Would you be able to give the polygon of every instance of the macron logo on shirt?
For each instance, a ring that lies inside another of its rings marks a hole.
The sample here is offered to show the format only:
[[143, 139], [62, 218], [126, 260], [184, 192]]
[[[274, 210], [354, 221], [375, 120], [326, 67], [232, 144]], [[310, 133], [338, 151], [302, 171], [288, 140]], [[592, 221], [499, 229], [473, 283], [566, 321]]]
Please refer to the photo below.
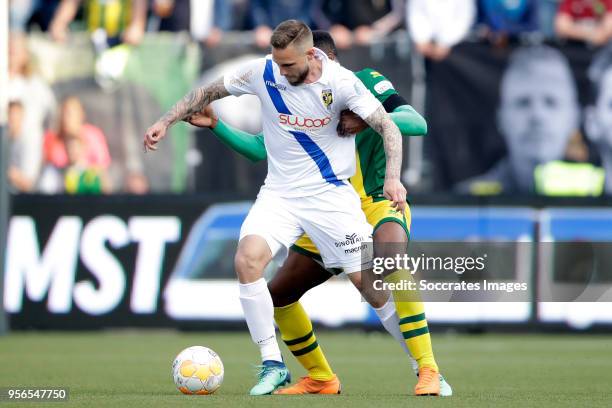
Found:
[[279, 90], [286, 91], [287, 89], [287, 87], [285, 85], [279, 84], [275, 82], [268, 80], [266, 80], [265, 83], [268, 86], [275, 88]]

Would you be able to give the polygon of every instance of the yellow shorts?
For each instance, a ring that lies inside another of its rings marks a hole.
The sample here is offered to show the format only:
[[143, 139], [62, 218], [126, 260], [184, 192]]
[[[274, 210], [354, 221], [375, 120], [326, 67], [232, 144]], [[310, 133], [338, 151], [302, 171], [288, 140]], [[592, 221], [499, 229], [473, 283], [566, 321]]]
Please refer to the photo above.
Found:
[[[411, 215], [409, 206], [406, 206], [404, 213], [399, 212], [391, 207], [391, 201], [384, 199], [375, 201], [371, 196], [366, 199], [361, 201], [361, 207], [366, 216], [367, 222], [373, 226], [374, 233], [381, 225], [387, 222], [395, 222], [401, 225], [404, 229], [409, 239], [410, 233]], [[321, 260], [319, 251], [307, 234], [303, 234], [294, 244], [291, 249], [302, 254], [309, 256], [318, 260]]]

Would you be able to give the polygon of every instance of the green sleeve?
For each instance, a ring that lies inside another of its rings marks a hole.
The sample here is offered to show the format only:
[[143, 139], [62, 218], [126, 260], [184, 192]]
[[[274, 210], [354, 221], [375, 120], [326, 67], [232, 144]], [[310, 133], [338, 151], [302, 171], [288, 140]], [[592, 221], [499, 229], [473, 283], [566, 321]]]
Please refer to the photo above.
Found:
[[217, 125], [213, 130], [213, 132], [222, 142], [233, 150], [254, 162], [258, 162], [267, 158], [267, 154], [262, 133], [255, 135], [234, 128], [226, 124], [219, 119]]
[[398, 107], [392, 112], [390, 114], [391, 118], [398, 127], [403, 136], [422, 136], [427, 134], [427, 123], [425, 119], [409, 105], [403, 105]]
[[[393, 120], [399, 128], [403, 136], [421, 136], [427, 134], [427, 124], [424, 118], [409, 105], [403, 105], [395, 108], [390, 114]], [[366, 68], [354, 73], [357, 77], [372, 94], [383, 104], [392, 96], [399, 95], [389, 80], [381, 73], [371, 68]]]

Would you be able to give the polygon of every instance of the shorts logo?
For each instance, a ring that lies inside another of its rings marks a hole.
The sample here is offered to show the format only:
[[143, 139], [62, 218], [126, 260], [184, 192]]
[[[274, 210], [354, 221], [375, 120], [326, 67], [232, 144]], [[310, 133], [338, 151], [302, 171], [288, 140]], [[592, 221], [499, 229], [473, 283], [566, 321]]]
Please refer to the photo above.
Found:
[[335, 242], [335, 246], [339, 248], [342, 247], [353, 245], [357, 244], [363, 241], [363, 237], [359, 236], [355, 233], [353, 233], [353, 234], [345, 236], [345, 240], [341, 241]]
[[359, 246], [356, 247], [348, 249], [345, 249], [344, 252], [345, 254], [358, 253], [360, 252], [362, 248]]
[[324, 89], [323, 91], [322, 89], [321, 97], [325, 107], [329, 109], [330, 106], [333, 102], [333, 97], [332, 90], [330, 89]]

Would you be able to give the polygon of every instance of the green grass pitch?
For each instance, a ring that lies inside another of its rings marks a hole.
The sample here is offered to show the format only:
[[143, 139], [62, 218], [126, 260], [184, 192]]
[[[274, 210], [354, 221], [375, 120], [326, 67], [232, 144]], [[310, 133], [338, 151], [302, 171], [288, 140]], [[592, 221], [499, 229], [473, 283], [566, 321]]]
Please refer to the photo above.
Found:
[[[443, 373], [454, 388], [455, 396], [449, 398], [415, 397], [411, 393], [416, 380], [399, 346], [389, 337], [379, 333], [367, 334], [360, 332], [328, 332], [319, 330], [317, 334], [331, 364], [343, 383], [343, 394], [338, 396], [274, 396], [250, 397], [246, 395], [254, 380], [251, 364], [257, 363], [257, 351], [247, 333], [184, 333], [168, 331], [121, 331], [77, 333], [50, 333], [44, 332], [16, 333], [0, 338], [0, 387], [17, 386], [67, 386], [70, 390], [70, 402], [41, 404], [0, 402], [0, 406], [101, 407], [337, 407], [410, 407], [433, 406], [460, 407], [612, 407], [612, 337], [587, 335], [460, 335], [434, 334], [433, 339], [437, 359]], [[219, 391], [211, 396], [183, 396], [175, 389], [170, 374], [170, 363], [179, 351], [190, 345], [205, 345], [220, 353], [225, 366], [225, 380]], [[305, 373], [283, 346], [283, 352], [295, 379]]]

